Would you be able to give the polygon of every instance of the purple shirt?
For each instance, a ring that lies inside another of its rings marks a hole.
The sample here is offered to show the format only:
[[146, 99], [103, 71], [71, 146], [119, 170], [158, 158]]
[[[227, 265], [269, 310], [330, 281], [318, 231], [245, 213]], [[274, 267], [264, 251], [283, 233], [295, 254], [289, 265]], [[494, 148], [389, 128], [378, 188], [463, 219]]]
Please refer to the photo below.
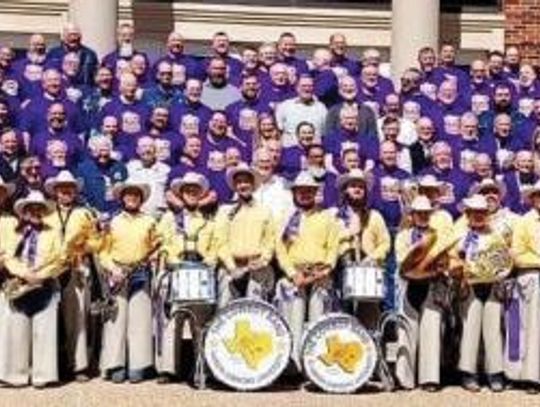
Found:
[[315, 94], [320, 101], [325, 104], [325, 106], [329, 107], [337, 103], [340, 99], [338, 92], [338, 80], [335, 74], [332, 69], [329, 69], [321, 71], [313, 70], [310, 72], [314, 79], [314, 88]]
[[410, 174], [403, 170], [397, 167], [386, 167], [379, 163], [373, 170], [373, 184], [369, 198], [369, 202], [371, 207], [380, 211], [389, 228], [397, 228], [401, 222], [402, 212], [402, 207], [400, 199], [401, 183], [406, 179], [410, 178]]
[[178, 132], [179, 134], [183, 134], [182, 127], [191, 119], [197, 119], [198, 134], [205, 134], [207, 130], [209, 122], [213, 113], [212, 109], [201, 103], [191, 103], [186, 99], [183, 104], [173, 106], [170, 112], [170, 123], [172, 130]]
[[334, 167], [341, 172], [343, 170], [341, 167], [341, 159], [343, 151], [354, 148], [358, 151], [358, 154], [362, 164], [369, 159], [376, 161], [379, 155], [379, 141], [377, 137], [369, 134], [361, 134], [355, 131], [349, 131], [342, 128], [326, 135], [323, 140], [325, 152], [330, 153], [332, 156]]
[[459, 136], [451, 139], [451, 146], [453, 155], [454, 167], [458, 168], [467, 173], [475, 172], [473, 167], [476, 156], [481, 153], [485, 153], [489, 155], [494, 164], [496, 161], [496, 153], [497, 147], [493, 138], [487, 136], [481, 137], [471, 140], [465, 140]]
[[80, 138], [74, 133], [67, 130], [56, 132], [49, 130], [35, 134], [31, 139], [30, 144], [30, 154], [38, 156], [42, 160], [47, 160], [47, 148], [52, 141], [60, 141], [64, 143], [67, 149], [66, 162], [67, 166], [72, 166], [80, 162], [83, 156], [83, 147]]
[[239, 140], [227, 136], [219, 138], [215, 138], [208, 133], [202, 140], [201, 160], [209, 170], [216, 171], [225, 171], [226, 159], [225, 159], [227, 150], [232, 149], [237, 149], [240, 153], [244, 162], [249, 160], [248, 153], [246, 150], [246, 146], [241, 144]]
[[149, 60], [146, 53], [133, 50], [130, 56], [121, 56], [118, 48], [116, 50], [106, 55], [102, 60], [101, 65], [108, 68], [112, 71], [115, 78], [118, 78], [121, 71], [130, 64], [131, 59], [136, 55], [141, 55], [145, 58], [147, 70], [150, 65]]
[[147, 106], [140, 101], [135, 101], [127, 104], [121, 96], [117, 96], [105, 105], [100, 113], [100, 119], [99, 121], [101, 124], [106, 116], [114, 116], [118, 121], [121, 132], [132, 135], [140, 133], [143, 131], [150, 116], [150, 112]]
[[183, 89], [187, 80], [188, 79], [195, 78], [200, 80], [204, 80], [205, 74], [199, 71], [197, 60], [193, 56], [184, 54], [173, 54], [169, 52], [157, 60], [153, 65], [151, 77], [156, 79], [157, 70], [160, 63], [165, 61], [171, 64], [173, 72], [173, 86]]

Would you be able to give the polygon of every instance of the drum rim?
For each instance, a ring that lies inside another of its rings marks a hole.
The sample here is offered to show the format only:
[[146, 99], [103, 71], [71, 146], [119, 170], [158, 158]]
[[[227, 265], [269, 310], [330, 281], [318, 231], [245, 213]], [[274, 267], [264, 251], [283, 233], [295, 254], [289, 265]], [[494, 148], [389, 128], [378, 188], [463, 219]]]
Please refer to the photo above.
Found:
[[201, 305], [205, 305], [211, 307], [217, 305], [218, 287], [218, 278], [216, 268], [212, 266], [208, 265], [203, 262], [191, 261], [183, 261], [172, 263], [167, 263], [169, 284], [172, 284], [173, 278], [173, 274], [179, 269], [181, 265], [202, 265], [204, 269], [208, 271], [213, 277], [214, 283], [214, 287], [215, 285], [213, 298], [209, 300], [196, 299], [184, 300], [179, 301], [175, 300], [170, 301], [171, 304], [176, 305], [184, 306]]
[[354, 393], [364, 385], [367, 381], [359, 384], [353, 388], [344, 390], [340, 390], [326, 386], [322, 386], [314, 381], [309, 375], [305, 363], [305, 359], [307, 339], [312, 332], [322, 323], [330, 319], [336, 318], [347, 319], [355, 328], [359, 328], [365, 331], [376, 353], [376, 357], [375, 361], [370, 369], [369, 376], [370, 378], [372, 376], [376, 368], [379, 357], [377, 353], [377, 343], [370, 331], [362, 325], [358, 319], [352, 315], [341, 312], [332, 312], [321, 317], [307, 326], [303, 333], [300, 351], [300, 359], [303, 373], [308, 380], [320, 389], [328, 393], [345, 394], [350, 394]]
[[[291, 358], [293, 350], [293, 339], [291, 330], [286, 320], [276, 307], [270, 303], [257, 299], [252, 299], [242, 298], [233, 300], [220, 310], [218, 310], [210, 322], [205, 332], [203, 347], [203, 356], [206, 364], [215, 378], [220, 382], [235, 390], [242, 391], [256, 391], [271, 386], [283, 373], [287, 367]], [[247, 387], [240, 387], [233, 383], [222, 379], [221, 374], [217, 374], [211, 363], [208, 362], [207, 352], [208, 334], [215, 320], [224, 314], [229, 310], [236, 307], [249, 304], [254, 304], [265, 308], [275, 313], [275, 315], [285, 329], [287, 338], [287, 349], [288, 349], [286, 357], [287, 362], [275, 377], [270, 382], [266, 381], [262, 384], [255, 385], [251, 385]]]
[[345, 295], [345, 288], [346, 280], [345, 275], [342, 281], [341, 285], [341, 289], [342, 295], [344, 300], [349, 301], [361, 301], [373, 303], [374, 302], [380, 302], [384, 300], [385, 296], [386, 287], [384, 283], [384, 267], [377, 265], [361, 265], [359, 261], [354, 263], [343, 268], [343, 274], [347, 273], [347, 270], [360, 268], [369, 269], [374, 269], [382, 274], [383, 282], [383, 293], [379, 296], [372, 296], [374, 295], [360, 297], [356, 295]]

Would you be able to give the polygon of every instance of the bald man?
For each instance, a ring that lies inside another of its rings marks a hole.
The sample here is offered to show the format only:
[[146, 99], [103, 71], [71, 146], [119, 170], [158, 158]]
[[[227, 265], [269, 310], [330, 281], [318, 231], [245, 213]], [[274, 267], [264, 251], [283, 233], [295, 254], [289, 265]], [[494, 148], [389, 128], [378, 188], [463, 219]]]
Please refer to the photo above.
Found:
[[314, 78], [315, 96], [328, 107], [333, 106], [339, 100], [338, 89], [338, 78], [335, 72], [332, 68], [332, 55], [331, 51], [325, 48], [318, 48], [313, 52], [312, 62], [313, 68], [310, 72]]

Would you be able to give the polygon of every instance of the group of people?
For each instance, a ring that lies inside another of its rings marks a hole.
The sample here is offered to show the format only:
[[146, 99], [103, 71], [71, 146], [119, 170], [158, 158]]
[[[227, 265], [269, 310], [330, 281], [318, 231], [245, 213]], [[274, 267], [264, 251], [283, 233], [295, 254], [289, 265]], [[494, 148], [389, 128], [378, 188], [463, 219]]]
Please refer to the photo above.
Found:
[[[336, 33], [307, 60], [297, 55], [296, 35], [285, 32], [273, 43], [245, 47], [234, 55], [227, 33], [217, 32], [212, 38], [208, 57], [184, 53], [185, 39], [176, 31], [167, 36], [167, 52], [154, 61], [135, 47], [133, 25], [119, 25], [117, 49], [100, 60], [84, 43], [77, 25], [65, 25], [60, 44], [48, 49], [43, 35], [31, 35], [27, 52], [17, 55], [9, 46], [0, 47], [0, 251], [2, 293], [0, 297], [0, 381], [7, 385], [44, 387], [58, 381], [60, 370], [81, 381], [88, 379], [91, 357], [98, 357], [101, 377], [114, 382], [138, 382], [158, 373], [160, 382], [167, 383], [179, 375], [178, 320], [165, 311], [170, 304], [155, 302], [154, 276], [190, 260], [217, 270], [217, 309], [243, 297], [272, 302], [284, 316], [293, 334], [293, 365], [301, 369], [299, 357], [304, 324], [335, 310], [354, 314], [367, 329], [375, 329], [382, 311], [396, 312], [403, 321], [397, 325], [398, 349], [395, 373], [401, 388], [440, 389], [442, 365], [459, 370], [464, 388], [478, 392], [482, 373], [492, 391], [501, 391], [510, 383], [524, 384], [531, 393], [540, 390], [540, 247], [536, 239], [540, 234], [540, 85], [533, 66], [521, 62], [518, 48], [490, 52], [466, 69], [455, 64], [456, 52], [452, 44], [418, 50], [418, 66], [404, 71], [398, 91], [382, 71], [379, 51], [367, 48], [359, 61], [348, 54], [346, 36]], [[341, 295], [340, 276], [351, 264], [384, 268], [385, 300], [381, 303], [350, 303]], [[89, 313], [97, 297], [105, 306], [99, 356], [89, 354]], [[202, 324], [212, 319], [213, 306], [195, 310]], [[447, 347], [449, 338], [460, 343]]]

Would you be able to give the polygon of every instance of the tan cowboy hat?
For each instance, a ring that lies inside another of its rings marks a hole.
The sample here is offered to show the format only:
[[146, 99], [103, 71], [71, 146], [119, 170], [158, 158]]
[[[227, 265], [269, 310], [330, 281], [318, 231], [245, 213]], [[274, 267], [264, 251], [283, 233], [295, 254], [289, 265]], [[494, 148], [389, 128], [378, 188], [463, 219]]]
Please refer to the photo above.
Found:
[[8, 197], [12, 195], [15, 191], [15, 185], [12, 183], [7, 183], [2, 179], [4, 178], [0, 177], [0, 189], [4, 189], [5, 192]]
[[253, 179], [256, 188], [260, 182], [260, 178], [258, 174], [255, 170], [245, 163], [241, 163], [227, 170], [226, 176], [226, 180], [228, 185], [231, 190], [234, 190], [235, 186], [234, 185], [234, 180], [237, 175], [242, 174], [250, 174]]
[[320, 185], [313, 177], [310, 173], [306, 171], [302, 171], [300, 174], [298, 174], [293, 183], [291, 186], [291, 189], [302, 187], [318, 189]]
[[502, 181], [498, 179], [487, 178], [472, 186], [470, 193], [472, 195], [477, 194], [481, 194], [484, 190], [497, 189], [498, 193], [501, 198], [505, 196], [506, 192], [506, 186]]
[[171, 183], [170, 189], [176, 194], [180, 194], [182, 188], [187, 185], [196, 185], [200, 187], [204, 193], [209, 190], [209, 185], [208, 181], [204, 175], [198, 173], [192, 172], [186, 172], [182, 178], [175, 178]]
[[431, 229], [422, 239], [411, 246], [407, 254], [403, 260], [400, 266], [400, 272], [403, 276], [407, 277], [409, 273], [414, 272], [417, 266], [425, 257], [430, 249], [432, 248], [436, 241], [436, 234]]
[[66, 170], [63, 170], [58, 173], [56, 177], [49, 178], [45, 181], [44, 188], [49, 196], [53, 196], [55, 188], [60, 185], [72, 185], [80, 192], [82, 188], [82, 182], [74, 177], [70, 171]]
[[419, 178], [418, 183], [418, 187], [421, 188], [441, 189], [444, 185], [444, 183], [443, 182], [439, 180], [433, 175], [428, 174]]
[[522, 195], [524, 199], [528, 199], [532, 196], [531, 195], [536, 193], [540, 193], [540, 180], [533, 185], [532, 186], [528, 185], [522, 188]]
[[125, 191], [131, 189], [136, 189], [140, 191], [142, 195], [143, 203], [149, 198], [150, 192], [150, 187], [147, 183], [141, 182], [132, 179], [128, 179], [123, 182], [115, 184], [112, 191], [114, 196], [117, 200], [120, 200]]
[[361, 181], [366, 183], [367, 181], [366, 176], [362, 170], [358, 169], [352, 169], [352, 170], [339, 176], [336, 182], [336, 186], [340, 191], [346, 187], [349, 182], [354, 181]]
[[486, 199], [483, 195], [475, 194], [468, 198], [464, 198], [460, 206], [461, 211], [465, 212], [468, 211], [488, 211], [488, 204]]
[[432, 212], [434, 209], [430, 201], [426, 196], [423, 195], [419, 195], [415, 197], [411, 203], [410, 208], [410, 212]]
[[27, 196], [16, 201], [14, 205], [14, 211], [18, 216], [22, 216], [27, 207], [31, 205], [38, 205], [43, 207], [46, 214], [51, 214], [54, 210], [54, 203], [46, 199], [41, 191], [31, 191]]

